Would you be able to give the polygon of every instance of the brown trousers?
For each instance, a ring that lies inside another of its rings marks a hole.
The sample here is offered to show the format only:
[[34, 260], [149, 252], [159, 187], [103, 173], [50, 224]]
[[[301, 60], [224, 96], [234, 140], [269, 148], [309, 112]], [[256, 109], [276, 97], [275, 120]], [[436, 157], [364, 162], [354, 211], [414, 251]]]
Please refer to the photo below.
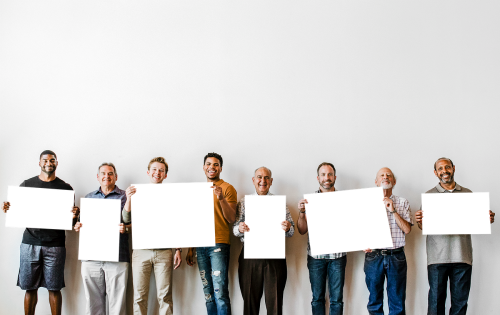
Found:
[[242, 250], [239, 259], [239, 265], [238, 272], [240, 287], [244, 302], [244, 315], [259, 315], [260, 302], [264, 291], [265, 293], [265, 302], [268, 315], [282, 315], [283, 303], [283, 295], [287, 277], [287, 268], [285, 259], [244, 259], [244, 247]]

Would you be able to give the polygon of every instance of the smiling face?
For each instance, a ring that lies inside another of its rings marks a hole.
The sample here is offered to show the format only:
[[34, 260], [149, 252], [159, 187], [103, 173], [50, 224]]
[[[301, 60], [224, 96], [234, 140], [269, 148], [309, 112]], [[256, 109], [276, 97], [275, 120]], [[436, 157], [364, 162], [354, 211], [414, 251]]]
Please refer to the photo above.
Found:
[[389, 168], [383, 168], [378, 171], [375, 181], [375, 185], [376, 183], [377, 187], [381, 187], [384, 189], [392, 189], [395, 184], [396, 183], [395, 178], [392, 172]]
[[102, 187], [114, 188], [117, 178], [117, 174], [115, 174], [114, 168], [110, 166], [106, 165], [100, 167], [99, 172], [97, 175], [97, 178], [101, 186]]
[[158, 162], [153, 162], [150, 166], [149, 170], [147, 172], [148, 175], [151, 183], [159, 184], [160, 183], [167, 177], [167, 173], [165, 164]]
[[450, 184], [454, 182], [454, 178], [455, 166], [452, 166], [452, 162], [446, 159], [442, 159], [444, 160], [438, 160], [436, 163], [436, 167], [434, 172], [435, 174], [443, 184]]
[[208, 180], [211, 181], [215, 182], [220, 179], [220, 174], [222, 170], [222, 166], [220, 165], [220, 161], [216, 158], [212, 157], [208, 157], [205, 161], [203, 168], [203, 169]]
[[49, 176], [53, 174], [56, 170], [58, 164], [57, 160], [55, 156], [51, 154], [44, 154], [46, 155], [42, 155], [39, 162], [39, 166], [41, 167], [41, 171], [45, 173]]
[[334, 186], [336, 179], [335, 172], [331, 166], [327, 165], [324, 165], [319, 169], [317, 179], [321, 187], [326, 191], [331, 191]]
[[255, 173], [254, 177], [252, 178], [256, 191], [258, 195], [265, 195], [268, 193], [273, 181], [271, 177], [270, 171], [264, 168], [259, 168]]

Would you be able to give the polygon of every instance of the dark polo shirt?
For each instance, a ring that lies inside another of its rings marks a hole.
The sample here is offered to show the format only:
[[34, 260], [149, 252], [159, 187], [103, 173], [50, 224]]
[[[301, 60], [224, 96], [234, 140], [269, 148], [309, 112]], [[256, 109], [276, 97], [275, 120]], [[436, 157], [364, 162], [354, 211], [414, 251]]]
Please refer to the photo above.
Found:
[[[90, 193], [85, 196], [85, 198], [104, 199], [121, 199], [121, 208], [120, 212], [121, 214], [127, 199], [125, 191], [118, 188], [118, 186], [115, 187], [108, 195], [104, 195], [104, 194], [99, 186], [99, 189]], [[120, 234], [119, 257], [119, 262], [130, 262], [129, 241], [129, 236], [126, 232], [125, 234]], [[124, 223], [122, 218], [120, 223]], [[117, 226], [117, 233], [119, 233]]]

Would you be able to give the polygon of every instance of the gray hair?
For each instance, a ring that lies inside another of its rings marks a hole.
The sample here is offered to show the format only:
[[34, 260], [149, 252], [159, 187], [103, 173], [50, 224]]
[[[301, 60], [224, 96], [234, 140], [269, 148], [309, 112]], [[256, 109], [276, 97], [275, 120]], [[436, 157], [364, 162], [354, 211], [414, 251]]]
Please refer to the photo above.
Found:
[[272, 171], [268, 168], [264, 166], [262, 166], [260, 167], [256, 169], [255, 168], [254, 174], [254, 176], [256, 172], [260, 169], [266, 169], [270, 174], [270, 178], [272, 178]]
[[109, 166], [113, 168], [114, 170], [114, 174], [117, 175], [116, 168], [113, 163], [109, 162], [103, 162], [98, 168], [98, 175], [100, 171], [101, 166], [102, 167], [105, 166]]

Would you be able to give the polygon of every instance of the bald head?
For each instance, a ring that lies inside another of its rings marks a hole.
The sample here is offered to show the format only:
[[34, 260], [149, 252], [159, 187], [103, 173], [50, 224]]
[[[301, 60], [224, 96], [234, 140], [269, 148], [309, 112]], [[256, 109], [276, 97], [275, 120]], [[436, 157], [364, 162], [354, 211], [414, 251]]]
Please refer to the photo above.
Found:
[[273, 178], [272, 180], [272, 175], [271, 170], [266, 167], [262, 166], [255, 170], [254, 177], [252, 178], [257, 194], [262, 195], [267, 195], [272, 184]]
[[271, 179], [272, 177], [272, 171], [268, 168], [264, 166], [262, 166], [258, 168], [254, 171], [254, 176], [256, 175], [258, 171], [263, 170], [267, 171], [268, 173], [268, 175]]
[[381, 187], [384, 189], [390, 189], [394, 187], [396, 183], [396, 178], [392, 170], [386, 167], [383, 167], [378, 171], [375, 179], [375, 183], [377, 187]]

